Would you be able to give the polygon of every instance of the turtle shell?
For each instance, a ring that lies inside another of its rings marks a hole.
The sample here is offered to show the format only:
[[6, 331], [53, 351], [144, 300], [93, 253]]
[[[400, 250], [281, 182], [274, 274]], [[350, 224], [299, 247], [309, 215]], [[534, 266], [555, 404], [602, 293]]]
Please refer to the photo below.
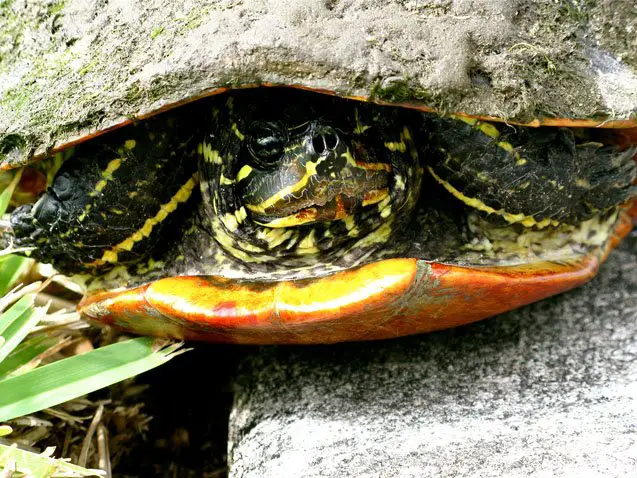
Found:
[[[598, 127], [623, 132], [608, 135], [624, 145], [637, 144], [637, 63], [635, 39], [630, 33], [637, 21], [631, 1], [611, 6], [602, 1], [582, 7], [521, 1], [431, 3], [387, 2], [191, 2], [169, 5], [112, 3], [102, 6], [75, 0], [58, 5], [35, 6], [26, 12], [12, 2], [0, 8], [9, 46], [0, 59], [0, 159], [3, 169], [13, 168], [155, 114], [206, 97], [248, 87], [289, 86], [364, 101], [532, 126]], [[465, 267], [406, 257], [382, 260], [321, 277], [263, 283], [209, 275], [169, 277], [128, 289], [94, 292], [79, 305], [85, 317], [139, 333], [199, 340], [256, 343], [305, 343], [384, 338], [444, 328], [478, 320], [575, 287], [591, 278], [612, 248], [632, 227], [636, 208], [623, 207], [607, 242], [565, 262], [541, 261], [528, 264]]]
[[222, 0], [207, 2], [186, 1], [172, 4], [150, 0], [133, 4], [118, 2], [101, 3], [73, 0], [25, 5], [6, 1], [0, 11], [2, 38], [0, 53], [0, 163], [9, 168], [164, 109], [233, 88], [271, 84], [287, 85], [351, 97], [445, 112], [456, 112], [527, 124], [561, 124], [610, 127], [637, 126], [637, 45], [634, 33], [637, 22], [633, 0], [538, 3], [532, 0], [456, 2], [438, 2], [305, 0], [276, 2]]

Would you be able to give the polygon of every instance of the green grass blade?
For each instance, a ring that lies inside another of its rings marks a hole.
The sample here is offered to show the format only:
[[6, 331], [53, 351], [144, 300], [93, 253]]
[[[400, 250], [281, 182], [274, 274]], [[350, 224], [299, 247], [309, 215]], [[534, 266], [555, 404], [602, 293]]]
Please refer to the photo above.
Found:
[[18, 170], [13, 178], [7, 187], [0, 194], [0, 216], [3, 215], [8, 207], [11, 198], [13, 194], [14, 190], [18, 183], [20, 179], [22, 174], [22, 170]]
[[[0, 445], [0, 471], [5, 469], [17, 472], [16, 476], [27, 476], [37, 478], [78, 477], [99, 476], [104, 473], [100, 470], [90, 470], [59, 459], [52, 458], [43, 454], [38, 454], [5, 445]], [[8, 476], [14, 476], [9, 472]]]
[[5, 336], [5, 333], [10, 326], [27, 310], [31, 307], [34, 301], [35, 294], [26, 294], [11, 307], [0, 315], [0, 335]]
[[0, 347], [0, 363], [19, 345], [43, 317], [46, 309], [45, 307], [29, 307], [6, 328], [2, 334], [5, 341]]
[[24, 341], [10, 354], [0, 364], [0, 380], [4, 379], [10, 374], [25, 366], [52, 347], [56, 346], [61, 339], [58, 337], [49, 337], [41, 335]]
[[29, 258], [13, 255], [8, 255], [0, 258], [0, 295], [5, 295], [10, 289], [29, 264], [31, 260]]
[[164, 363], [173, 357], [181, 344], [173, 344], [163, 347], [166, 341], [144, 337], [129, 340], [100, 348], [82, 355], [70, 357], [35, 369], [23, 374], [0, 381], [0, 422], [31, 413], [78, 397], [141, 373]]

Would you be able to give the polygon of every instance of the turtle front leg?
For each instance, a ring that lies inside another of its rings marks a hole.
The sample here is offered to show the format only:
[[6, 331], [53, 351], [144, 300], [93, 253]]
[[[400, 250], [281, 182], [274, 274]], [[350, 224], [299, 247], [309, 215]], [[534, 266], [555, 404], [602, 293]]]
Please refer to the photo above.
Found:
[[99, 141], [79, 145], [57, 173], [51, 185], [35, 204], [21, 206], [12, 213], [11, 222], [17, 247], [35, 247], [31, 256], [43, 262], [50, 263], [63, 273], [101, 273], [118, 264], [129, 265], [146, 259], [159, 250], [168, 248], [184, 219], [192, 208], [189, 204], [198, 191], [197, 163], [191, 134], [180, 130], [174, 118], [160, 118], [123, 129]]

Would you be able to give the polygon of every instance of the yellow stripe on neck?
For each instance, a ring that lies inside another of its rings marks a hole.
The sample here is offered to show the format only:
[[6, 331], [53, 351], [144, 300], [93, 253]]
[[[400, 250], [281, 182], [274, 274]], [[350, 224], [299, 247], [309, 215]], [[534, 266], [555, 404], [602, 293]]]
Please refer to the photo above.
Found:
[[519, 223], [526, 227], [531, 227], [535, 226], [540, 229], [550, 225], [555, 226], [559, 225], [558, 221], [548, 218], [538, 221], [532, 216], [527, 216], [522, 213], [515, 214], [509, 213], [502, 209], [497, 210], [489, 206], [477, 198], [473, 198], [466, 196], [449, 183], [438, 176], [429, 165], [427, 168], [433, 177], [455, 197], [472, 208], [491, 214], [495, 214], [503, 218], [508, 222], [512, 224]]
[[193, 190], [197, 183], [196, 175], [193, 175], [177, 192], [166, 204], [161, 205], [159, 210], [155, 216], [146, 220], [143, 226], [130, 236], [108, 250], [104, 252], [102, 258], [96, 260], [90, 264], [98, 266], [107, 263], [118, 263], [118, 253], [124, 251], [131, 251], [135, 244], [148, 237], [155, 226], [167, 218], [169, 214], [175, 211], [179, 204], [186, 202], [191, 195]]

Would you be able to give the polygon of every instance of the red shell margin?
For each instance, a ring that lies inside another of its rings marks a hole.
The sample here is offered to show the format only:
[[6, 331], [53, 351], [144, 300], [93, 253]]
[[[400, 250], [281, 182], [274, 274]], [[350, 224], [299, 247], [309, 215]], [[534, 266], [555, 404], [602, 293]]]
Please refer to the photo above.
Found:
[[530, 265], [494, 267], [463, 267], [414, 259], [393, 259], [377, 262], [322, 278], [265, 284], [245, 282], [210, 276], [170, 277], [129, 290], [97, 293], [84, 299], [77, 308], [86, 319], [141, 334], [197, 341], [256, 344], [293, 343], [299, 344], [381, 339], [444, 329], [490, 317], [565, 291], [589, 281], [610, 252], [632, 228], [637, 221], [637, 200], [620, 215], [614, 234], [602, 249], [567, 263], [540, 262]]

